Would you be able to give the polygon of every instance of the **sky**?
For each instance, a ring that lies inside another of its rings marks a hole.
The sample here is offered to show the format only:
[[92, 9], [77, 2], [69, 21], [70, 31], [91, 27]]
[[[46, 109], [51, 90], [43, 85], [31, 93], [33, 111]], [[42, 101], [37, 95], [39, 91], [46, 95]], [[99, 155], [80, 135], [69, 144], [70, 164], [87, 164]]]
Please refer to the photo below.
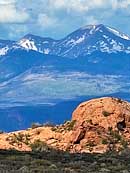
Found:
[[6, 39], [17, 40], [21, 38], [28, 33], [45, 37], [51, 37], [55, 39], [59, 39], [65, 37], [66, 35], [83, 26], [91, 24], [102, 24], [110, 26], [115, 28], [129, 35], [130, 35], [130, 0], [0, 0], [0, 39]]

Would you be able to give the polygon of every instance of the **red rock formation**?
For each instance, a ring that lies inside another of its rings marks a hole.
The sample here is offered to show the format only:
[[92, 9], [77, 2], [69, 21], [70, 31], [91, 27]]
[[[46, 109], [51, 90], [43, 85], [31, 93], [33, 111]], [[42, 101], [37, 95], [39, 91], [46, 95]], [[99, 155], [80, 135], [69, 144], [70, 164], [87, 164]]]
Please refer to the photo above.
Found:
[[[85, 145], [96, 149], [100, 144], [100, 149], [101, 147], [101, 143], [104, 150], [104, 143], [109, 144], [113, 140], [116, 144], [117, 139], [115, 138], [121, 138], [120, 136], [122, 136], [123, 140], [125, 140], [129, 141], [130, 139], [130, 103], [121, 100], [116, 98], [108, 97], [103, 97], [105, 98], [93, 99], [91, 100], [80, 104], [73, 113], [72, 117], [72, 121], [76, 120], [76, 123], [73, 131], [71, 140], [73, 144], [75, 144], [79, 145], [83, 149]], [[121, 143], [121, 141], [117, 141], [119, 142]]]
[[[108, 97], [103, 97], [105, 98], [94, 99], [80, 104], [72, 114], [72, 119], [69, 123], [69, 121], [62, 125], [53, 127], [41, 127], [34, 129], [29, 129], [24, 131], [14, 132], [17, 136], [19, 133], [24, 134], [29, 134], [31, 143], [38, 139], [44, 142], [48, 145], [55, 148], [63, 150], [68, 150], [71, 152], [100, 152], [100, 153], [113, 149], [119, 150], [119, 148], [128, 146], [130, 148], [130, 103], [121, 100], [116, 98]], [[21, 147], [18, 146], [17, 143], [13, 144], [8, 140], [6, 140], [11, 136], [10, 132], [9, 134], [0, 134], [0, 148], [4, 148], [7, 149], [11, 148], [15, 148], [19, 150], [30, 150], [29, 144], [26, 147], [25, 143], [21, 144]]]
[[108, 130], [109, 127], [113, 128], [113, 130], [117, 130], [117, 128], [120, 128], [120, 130], [126, 127], [129, 127], [130, 125], [130, 103], [126, 102], [116, 98], [107, 97], [103, 97], [105, 98], [93, 99], [91, 100], [80, 104], [73, 113], [72, 118], [72, 120], [76, 120], [78, 125], [80, 126], [81, 123], [85, 122], [89, 122], [93, 125], [98, 125]]

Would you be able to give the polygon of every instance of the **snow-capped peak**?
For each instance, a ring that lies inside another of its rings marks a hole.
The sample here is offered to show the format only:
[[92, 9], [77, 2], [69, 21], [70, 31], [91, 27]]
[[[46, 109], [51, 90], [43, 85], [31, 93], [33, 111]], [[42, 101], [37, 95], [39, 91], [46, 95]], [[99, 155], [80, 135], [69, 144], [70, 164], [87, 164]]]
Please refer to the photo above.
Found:
[[94, 29], [96, 28], [96, 25], [88, 25], [84, 26], [80, 29], [84, 30], [89, 29], [87, 30]]
[[90, 30], [89, 33], [92, 34], [96, 31], [98, 31], [100, 29], [106, 28], [108, 31], [116, 35], [117, 36], [126, 40], [130, 40], [130, 37], [128, 35], [118, 31], [119, 30], [117, 30], [113, 28], [108, 26], [104, 26], [103, 24], [99, 24], [97, 25], [88, 25], [81, 28], [81, 30]]
[[19, 45], [27, 49], [29, 49], [33, 50], [38, 51], [37, 47], [35, 46], [35, 42], [33, 40], [29, 40], [24, 38], [18, 42]]
[[[12, 48], [14, 49], [21, 48], [28, 50], [26, 51], [32, 50], [36, 51], [40, 53], [59, 56], [64, 57], [69, 57], [74, 58], [89, 55], [94, 52], [98, 51], [102, 52], [113, 53], [121, 52], [130, 53], [130, 37], [125, 34], [118, 31], [108, 26], [106, 26], [102, 24], [97, 24], [99, 25], [90, 25], [80, 28], [77, 30], [68, 35], [64, 38], [60, 40], [55, 40], [51, 38], [46, 37], [42, 37], [30, 34], [28, 34], [22, 38], [17, 42], [16, 42], [9, 47], [9, 51]], [[4, 46], [3, 47], [3, 43], [0, 50], [0, 55], [5, 55], [8, 51], [5, 47], [7, 47], [8, 44]]]
[[127, 35], [118, 31], [115, 29], [107, 26], [106, 28], [111, 32], [120, 37], [127, 40], [130, 40], [130, 37]]
[[79, 28], [82, 30], [90, 30], [90, 34], [91, 32], [92, 31], [97, 31], [102, 28], [105, 27], [103, 24], [99, 24], [97, 25], [87, 25], [83, 27]]

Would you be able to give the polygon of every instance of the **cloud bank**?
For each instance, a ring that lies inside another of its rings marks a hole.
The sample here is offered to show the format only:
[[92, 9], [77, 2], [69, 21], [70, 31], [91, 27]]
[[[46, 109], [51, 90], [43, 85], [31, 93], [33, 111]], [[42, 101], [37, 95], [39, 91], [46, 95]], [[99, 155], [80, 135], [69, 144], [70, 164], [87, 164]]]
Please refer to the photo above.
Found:
[[[120, 30], [130, 35], [130, 27], [128, 23], [130, 16], [130, 0], [91, 0], [36, 0], [38, 1], [32, 0], [0, 0], [0, 26], [1, 24], [0, 33], [0, 37], [2, 38], [6, 36], [7, 38], [16, 39], [20, 37], [24, 34], [30, 33], [39, 35], [44, 36], [48, 36], [57, 38], [62, 37], [83, 25], [101, 23], [109, 25], [115, 27]], [[14, 30], [17, 30], [17, 35], [14, 35]], [[3, 35], [3, 29], [5, 33]], [[126, 26], [128, 27], [123, 27]]]
[[18, 10], [16, 7], [16, 5], [17, 1], [15, 0], [0, 0], [0, 23], [22, 23], [26, 21], [29, 18], [29, 14], [22, 10]]

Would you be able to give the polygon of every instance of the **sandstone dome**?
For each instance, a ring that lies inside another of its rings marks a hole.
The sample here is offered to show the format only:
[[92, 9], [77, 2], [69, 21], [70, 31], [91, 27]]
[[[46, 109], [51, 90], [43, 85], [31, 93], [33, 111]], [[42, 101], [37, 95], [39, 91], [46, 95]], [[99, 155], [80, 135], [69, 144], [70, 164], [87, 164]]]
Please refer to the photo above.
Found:
[[130, 127], [130, 103], [117, 98], [109, 97], [102, 97], [104, 98], [100, 98], [94, 99], [81, 103], [76, 109], [73, 113], [72, 118], [72, 120], [76, 120], [78, 124], [79, 124], [86, 121], [87, 122], [91, 122], [91, 124], [96, 125], [98, 125], [106, 129], [107, 129], [110, 127], [114, 129], [124, 130], [122, 129]]

